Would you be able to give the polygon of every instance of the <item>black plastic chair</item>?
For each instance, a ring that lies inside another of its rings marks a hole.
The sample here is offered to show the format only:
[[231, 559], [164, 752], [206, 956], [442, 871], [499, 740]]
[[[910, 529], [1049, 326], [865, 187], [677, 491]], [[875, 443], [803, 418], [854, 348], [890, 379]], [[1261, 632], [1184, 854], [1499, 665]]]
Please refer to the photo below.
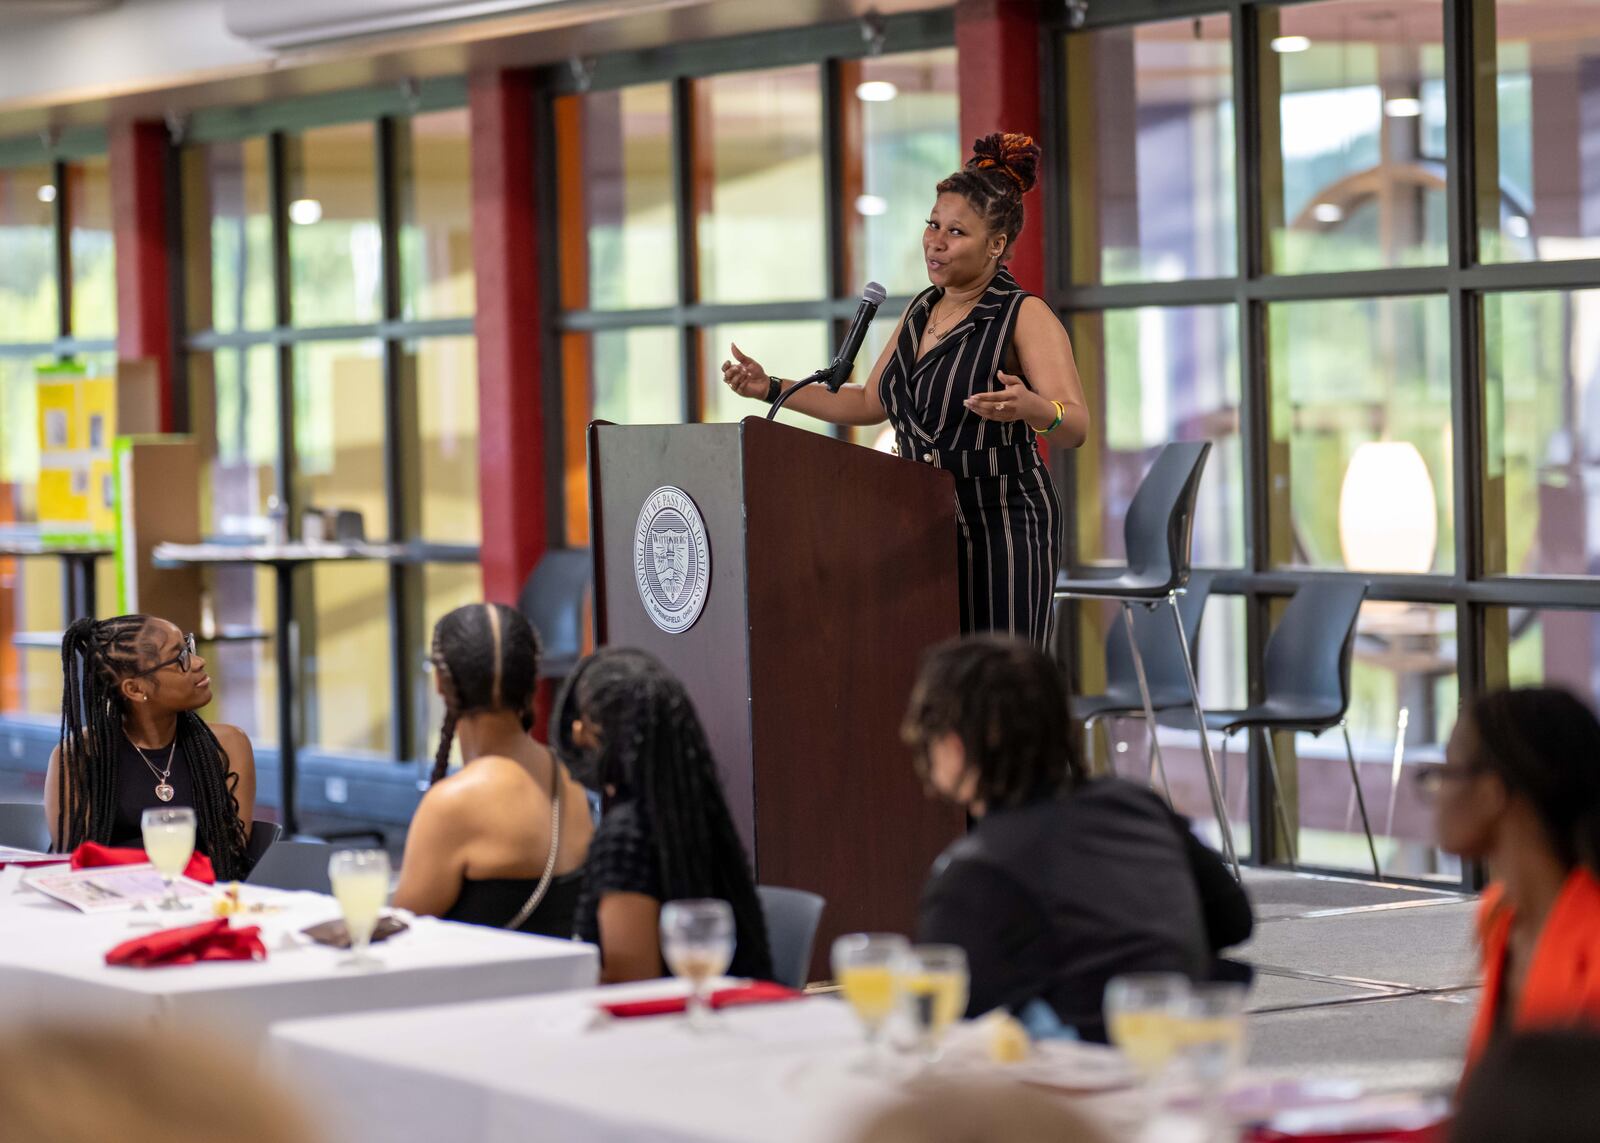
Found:
[[285, 890], [307, 890], [328, 894], [332, 892], [328, 869], [329, 858], [335, 851], [334, 847], [321, 842], [290, 840], [277, 842], [267, 848], [246, 879], [247, 883]]
[[[1143, 608], [1124, 611], [1123, 631], [1113, 623], [1105, 638], [1106, 690], [1098, 694], [1069, 696], [1072, 717], [1085, 723], [1085, 735], [1092, 748], [1094, 730], [1104, 718], [1143, 717], [1144, 707], [1134, 660], [1124, 627], [1130, 615], [1150, 694], [1150, 708], [1157, 713], [1191, 705], [1183, 661], [1164, 618]], [[1191, 653], [1198, 655], [1200, 627], [1213, 580], [1211, 572], [1193, 572], [1179, 595], [1178, 608]], [[1158, 770], [1163, 789], [1171, 796], [1165, 772], [1154, 747], [1154, 728], [1146, 724], [1151, 744], [1147, 760], [1152, 786]]]
[[[1141, 708], [1151, 730], [1150, 741], [1157, 766], [1164, 772], [1147, 672], [1135, 628], [1132, 607], [1138, 603], [1151, 612], [1166, 603], [1178, 638], [1185, 687], [1196, 723], [1204, 724], [1205, 716], [1199, 700], [1192, 654], [1180, 611], [1179, 594], [1190, 576], [1189, 557], [1198, 487], [1212, 444], [1205, 442], [1175, 442], [1164, 446], [1131, 501], [1124, 522], [1124, 546], [1128, 565], [1086, 578], [1072, 578], [1063, 573], [1057, 580], [1055, 598], [1089, 598], [1117, 600], [1122, 606]], [[1240, 872], [1217, 765], [1206, 734], [1200, 734], [1201, 751], [1225, 855], [1237, 878]]]
[[588, 601], [592, 595], [593, 570], [590, 550], [586, 548], [547, 550], [525, 583], [519, 596], [518, 608], [538, 634], [542, 648], [540, 678], [563, 680], [576, 665], [584, 652], [584, 624]]
[[801, 890], [769, 886], [758, 886], [758, 893], [766, 923], [774, 973], [777, 982], [796, 989], [805, 987], [816, 933], [826, 900], [817, 894]]
[[252, 821], [247, 842], [247, 857], [251, 871], [257, 866], [264, 855], [282, 836], [282, 828], [278, 823], [257, 819]]
[[[1276, 810], [1293, 865], [1297, 860], [1295, 833], [1289, 826], [1272, 731], [1305, 731], [1319, 736], [1336, 725], [1342, 732], [1350, 773], [1375, 875], [1382, 876], [1346, 719], [1350, 696], [1350, 677], [1357, 622], [1368, 585], [1347, 581], [1312, 582], [1298, 588], [1269, 638], [1264, 653], [1265, 698], [1260, 702], [1241, 709], [1207, 712], [1204, 726], [1228, 737], [1240, 730], [1263, 729]], [[1168, 725], [1194, 726], [1193, 722], [1172, 711], [1161, 718]]]
[[0, 845], [38, 852], [48, 852], [51, 847], [51, 839], [44, 807], [38, 803], [0, 803]]

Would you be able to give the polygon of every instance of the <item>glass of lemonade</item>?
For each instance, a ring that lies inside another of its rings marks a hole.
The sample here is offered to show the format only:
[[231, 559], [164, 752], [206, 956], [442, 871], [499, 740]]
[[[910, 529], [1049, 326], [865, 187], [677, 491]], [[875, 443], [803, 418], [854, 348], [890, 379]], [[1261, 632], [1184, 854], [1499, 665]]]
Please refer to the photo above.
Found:
[[729, 969], [735, 947], [735, 926], [732, 908], [726, 901], [710, 899], [672, 901], [663, 906], [660, 919], [660, 933], [663, 958], [673, 973], [689, 982], [690, 988], [687, 1005], [688, 1021], [691, 1028], [700, 1032], [710, 1027], [709, 982]]
[[884, 1027], [899, 1000], [898, 965], [910, 950], [906, 938], [893, 934], [854, 933], [838, 937], [832, 946], [831, 959], [834, 975], [846, 1000], [864, 1029], [867, 1045], [863, 1066], [869, 1072], [881, 1068]]
[[1215, 982], [1192, 985], [1181, 1009], [1178, 1036], [1178, 1049], [1190, 1073], [1203, 1090], [1219, 1093], [1225, 1090], [1243, 1064], [1245, 1052], [1245, 1005], [1247, 988], [1243, 983]]
[[1177, 973], [1144, 973], [1116, 976], [1108, 982], [1104, 999], [1104, 1012], [1109, 1038], [1135, 1066], [1146, 1081], [1153, 1081], [1162, 1073], [1180, 1044], [1181, 1029], [1191, 988], [1188, 977]]
[[378, 918], [388, 900], [390, 881], [390, 864], [387, 852], [380, 850], [342, 850], [333, 854], [329, 862], [329, 875], [334, 895], [340, 905], [350, 939], [351, 956], [339, 962], [344, 966], [369, 967], [382, 963], [367, 952]]
[[937, 1061], [941, 1051], [940, 1045], [945, 1030], [965, 1013], [968, 998], [969, 976], [965, 952], [960, 947], [948, 945], [913, 945], [899, 958], [897, 978], [900, 995], [925, 1060], [930, 1063]]
[[140, 818], [145, 851], [151, 863], [162, 877], [166, 892], [157, 907], [163, 910], [181, 910], [186, 907], [177, 895], [175, 881], [188, 865], [195, 849], [196, 819], [194, 811], [186, 807], [159, 807], [145, 810]]

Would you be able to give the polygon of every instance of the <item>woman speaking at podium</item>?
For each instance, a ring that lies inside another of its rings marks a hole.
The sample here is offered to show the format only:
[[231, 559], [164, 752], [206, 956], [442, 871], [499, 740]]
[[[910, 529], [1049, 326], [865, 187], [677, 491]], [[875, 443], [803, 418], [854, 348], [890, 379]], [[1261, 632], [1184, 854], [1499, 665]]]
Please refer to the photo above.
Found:
[[[834, 394], [817, 385], [796, 394], [785, 404], [812, 417], [843, 425], [892, 424], [897, 455], [953, 472], [957, 496], [958, 562], [962, 633], [1003, 632], [1046, 646], [1050, 637], [1053, 593], [1059, 561], [1061, 510], [1035, 438], [1059, 447], [1079, 447], [1087, 437], [1088, 417], [1067, 333], [1046, 302], [1022, 290], [1005, 268], [1024, 221], [1023, 195], [1034, 185], [1041, 151], [1027, 135], [995, 134], [977, 141], [964, 168], [942, 181], [922, 238], [930, 287], [911, 302], [864, 385], [846, 385]], [[793, 383], [773, 376], [735, 345], [722, 367], [724, 382], [741, 395], [773, 402]]]

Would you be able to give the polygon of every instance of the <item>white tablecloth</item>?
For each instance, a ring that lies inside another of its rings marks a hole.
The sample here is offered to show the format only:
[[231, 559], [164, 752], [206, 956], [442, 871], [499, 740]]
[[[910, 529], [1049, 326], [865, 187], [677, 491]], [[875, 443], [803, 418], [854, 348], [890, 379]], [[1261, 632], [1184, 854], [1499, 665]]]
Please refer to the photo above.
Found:
[[581, 1142], [590, 1143], [834, 1143], [866, 1112], [898, 1094], [896, 1085], [854, 1071], [863, 1040], [848, 1007], [832, 997], [717, 1012], [718, 1030], [696, 1035], [679, 1016], [610, 1020], [596, 1015], [599, 1000], [658, 995], [677, 990], [672, 982], [653, 983], [488, 1004], [481, 1003], [279, 1024], [269, 1034], [268, 1057], [291, 1087], [310, 1100], [341, 1143], [420, 1143], [446, 1139], [469, 1143]]
[[[125, 911], [87, 916], [29, 889], [18, 890], [15, 869], [0, 871], [0, 1025], [27, 1018], [57, 1018], [81, 1013], [87, 1018], [200, 1022], [255, 1042], [272, 1021], [508, 997], [594, 986], [599, 962], [594, 946], [424, 918], [412, 920], [410, 930], [372, 948], [383, 967], [371, 970], [339, 967], [345, 953], [296, 935], [306, 926], [339, 917], [338, 904], [329, 896], [244, 886], [244, 900], [281, 907], [280, 912], [240, 916], [234, 924], [259, 924], [269, 954], [263, 962], [219, 962], [151, 969], [106, 966], [103, 955], [115, 945], [142, 932], [130, 924], [139, 915]], [[205, 912], [142, 915], [161, 919], [163, 926], [197, 923], [211, 915]]]

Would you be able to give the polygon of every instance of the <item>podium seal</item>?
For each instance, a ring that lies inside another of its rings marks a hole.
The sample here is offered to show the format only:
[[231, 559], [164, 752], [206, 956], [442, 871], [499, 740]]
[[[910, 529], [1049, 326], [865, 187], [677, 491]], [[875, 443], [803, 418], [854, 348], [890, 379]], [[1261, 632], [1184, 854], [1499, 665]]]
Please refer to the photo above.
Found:
[[703, 518], [693, 500], [683, 491], [673, 485], [656, 488], [645, 500], [636, 522], [633, 549], [635, 579], [645, 611], [658, 628], [674, 635], [690, 629], [701, 614], [708, 592], [711, 573], [709, 547]]

